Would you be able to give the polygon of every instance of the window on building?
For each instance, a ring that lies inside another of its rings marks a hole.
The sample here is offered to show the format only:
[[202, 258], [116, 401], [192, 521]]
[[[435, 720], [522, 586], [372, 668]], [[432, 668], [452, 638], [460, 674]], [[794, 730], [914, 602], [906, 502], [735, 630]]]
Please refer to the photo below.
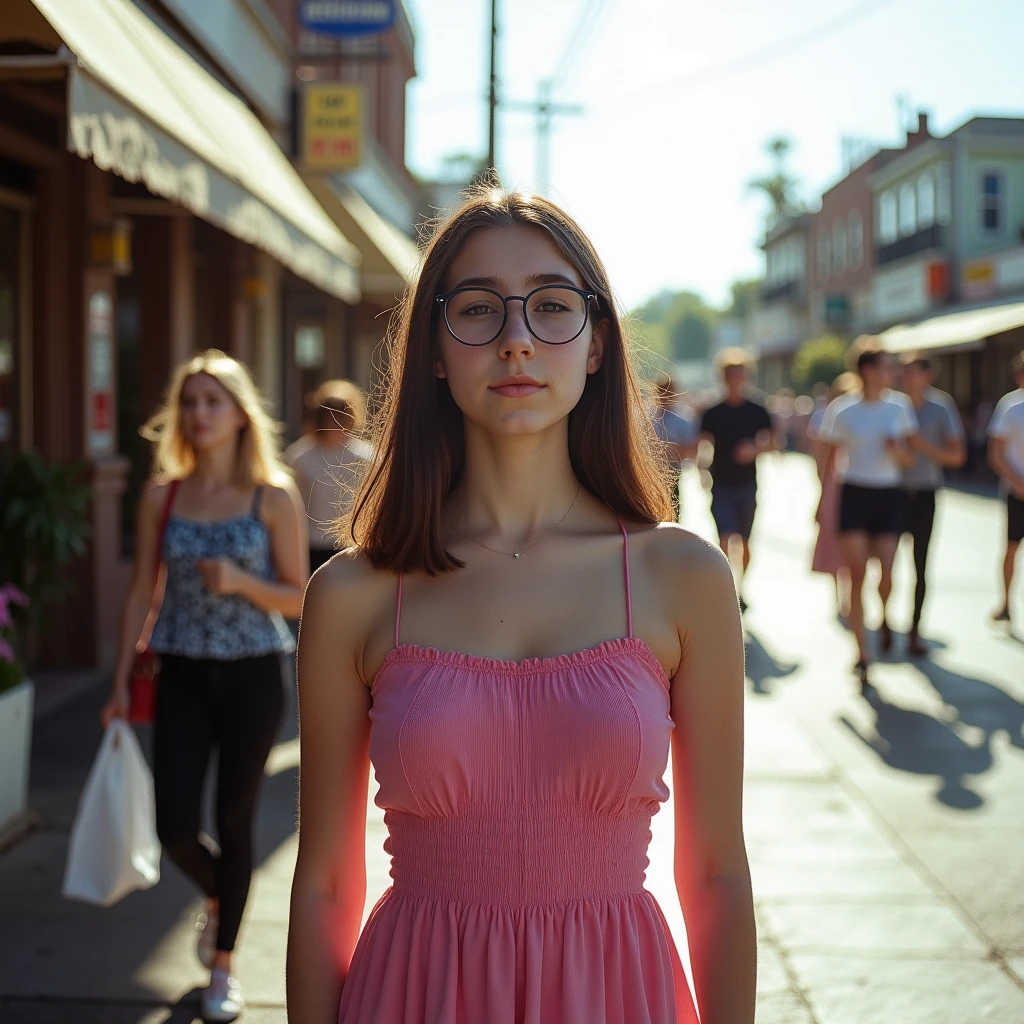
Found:
[[919, 228], [929, 227], [935, 223], [936, 207], [935, 186], [933, 177], [930, 171], [920, 175], [917, 182], [917, 223]]
[[897, 208], [896, 197], [892, 191], [886, 190], [880, 194], [878, 202], [878, 215], [877, 232], [880, 244], [888, 244], [896, 240], [898, 234], [897, 229]]
[[899, 195], [898, 232], [900, 237], [905, 237], [915, 234], [917, 227], [916, 192], [912, 182], [906, 182], [900, 186]]
[[983, 232], [990, 235], [999, 234], [1003, 228], [1004, 184], [1003, 176], [1000, 172], [992, 171], [987, 171], [982, 173], [980, 181], [980, 226]]
[[857, 269], [863, 264], [864, 246], [864, 225], [862, 213], [859, 209], [854, 209], [849, 212], [847, 229], [848, 245], [848, 261], [851, 269]]
[[949, 164], [945, 161], [936, 166], [936, 222], [940, 225], [949, 225], [952, 220], [952, 202], [950, 172]]
[[817, 272], [819, 279], [823, 281], [828, 279], [831, 268], [831, 248], [830, 237], [827, 231], [821, 230], [818, 234], [817, 241], [816, 256]]
[[847, 265], [847, 236], [845, 220], [836, 220], [832, 227], [832, 262], [835, 273], [839, 276], [845, 272]]

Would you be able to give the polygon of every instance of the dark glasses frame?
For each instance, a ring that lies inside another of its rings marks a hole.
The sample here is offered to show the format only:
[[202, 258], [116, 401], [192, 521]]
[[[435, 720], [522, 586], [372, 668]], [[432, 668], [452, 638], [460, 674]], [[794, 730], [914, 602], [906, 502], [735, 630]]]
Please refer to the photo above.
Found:
[[[517, 300], [523, 302], [523, 314], [524, 322], [531, 335], [543, 344], [558, 346], [570, 343], [581, 335], [589, 322], [591, 303], [599, 297], [596, 292], [566, 284], [543, 284], [522, 296], [514, 295], [504, 296], [492, 288], [473, 286], [461, 287], [435, 297], [435, 304], [442, 306], [445, 325], [452, 337], [461, 344], [471, 347], [481, 347], [490, 344], [500, 336], [504, 330], [508, 319], [508, 301]], [[583, 323], [575, 335], [563, 342], [550, 342], [539, 336], [530, 324], [527, 303], [534, 294], [554, 288], [573, 291], [582, 297], [585, 302]], [[485, 342], [472, 343], [463, 341], [454, 331], [448, 318], [448, 304], [450, 299], [457, 295], [469, 292], [485, 292], [498, 298], [502, 302], [503, 314], [501, 324], [496, 333]]]

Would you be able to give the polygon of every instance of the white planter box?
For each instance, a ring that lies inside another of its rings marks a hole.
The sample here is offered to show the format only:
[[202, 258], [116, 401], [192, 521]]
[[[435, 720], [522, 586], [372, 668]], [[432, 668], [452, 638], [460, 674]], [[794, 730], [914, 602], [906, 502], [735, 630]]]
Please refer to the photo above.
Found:
[[30, 680], [25, 680], [17, 686], [0, 694], [0, 835], [27, 811], [29, 768], [33, 719], [33, 707], [34, 687]]

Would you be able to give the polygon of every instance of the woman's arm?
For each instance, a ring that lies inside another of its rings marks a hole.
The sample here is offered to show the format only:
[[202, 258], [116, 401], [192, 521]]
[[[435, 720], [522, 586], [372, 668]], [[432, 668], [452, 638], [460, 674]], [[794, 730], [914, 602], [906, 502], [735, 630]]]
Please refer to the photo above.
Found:
[[300, 720], [299, 847], [291, 894], [287, 962], [288, 1024], [337, 1024], [342, 987], [358, 936], [366, 894], [365, 823], [369, 778], [369, 689], [359, 676], [361, 618], [358, 581], [353, 582], [353, 560], [339, 557], [316, 573], [308, 586], [302, 611], [298, 656], [298, 683]]
[[743, 639], [734, 580], [724, 556], [716, 549], [690, 542], [677, 570], [684, 583], [677, 624], [683, 656], [671, 683], [671, 714], [676, 727], [672, 739], [675, 821], [675, 878], [688, 936], [697, 1002], [702, 1024], [752, 1024], [755, 1015], [756, 939], [751, 885], [742, 827], [744, 659]]
[[139, 643], [153, 604], [157, 580], [156, 574], [157, 550], [160, 517], [170, 484], [159, 485], [150, 480], [143, 490], [136, 508], [136, 544], [131, 585], [123, 606], [111, 696], [100, 714], [105, 728], [114, 717], [126, 717], [129, 709], [129, 682]]
[[295, 485], [289, 481], [284, 487], [266, 488], [264, 503], [264, 518], [270, 533], [271, 553], [276, 579], [272, 581], [247, 573], [228, 558], [201, 559], [197, 564], [206, 585], [216, 593], [241, 595], [264, 611], [280, 611], [286, 618], [298, 619], [302, 606], [303, 591], [309, 576], [308, 534], [305, 511]]

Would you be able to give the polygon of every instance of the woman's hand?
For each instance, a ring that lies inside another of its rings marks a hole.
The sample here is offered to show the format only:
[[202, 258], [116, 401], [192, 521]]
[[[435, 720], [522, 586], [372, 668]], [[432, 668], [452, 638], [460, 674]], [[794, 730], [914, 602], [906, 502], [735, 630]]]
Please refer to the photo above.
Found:
[[119, 718], [127, 720], [130, 707], [130, 699], [127, 687], [115, 686], [113, 692], [101, 711], [101, 721], [105, 730], [109, 727], [112, 721]]
[[198, 559], [197, 566], [206, 587], [215, 593], [224, 595], [237, 593], [240, 588], [240, 581], [243, 574], [241, 569], [227, 557]]

